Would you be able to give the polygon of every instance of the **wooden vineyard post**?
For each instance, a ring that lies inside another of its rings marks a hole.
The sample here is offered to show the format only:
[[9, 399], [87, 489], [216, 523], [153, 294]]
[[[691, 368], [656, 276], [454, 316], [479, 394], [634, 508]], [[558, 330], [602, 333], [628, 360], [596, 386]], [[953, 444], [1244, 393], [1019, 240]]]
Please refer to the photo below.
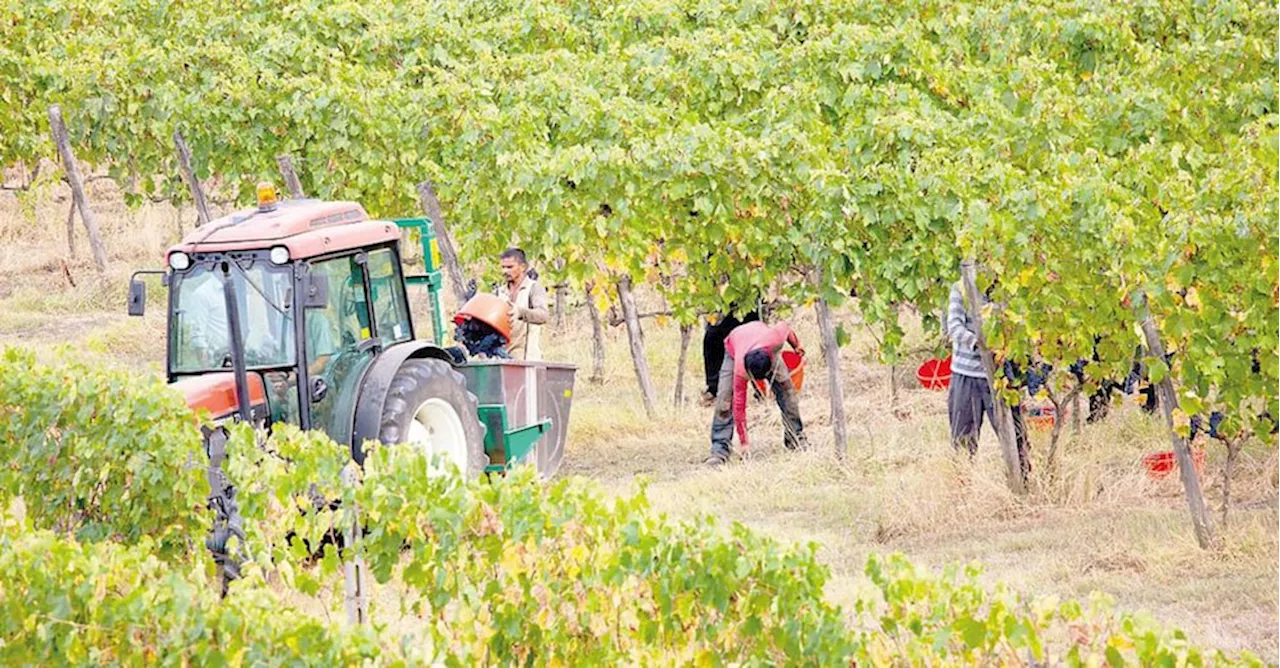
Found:
[[898, 402], [899, 398], [897, 378], [898, 371], [898, 367], [896, 363], [890, 365], [890, 402], [891, 410], [896, 411], [898, 407]]
[[684, 401], [684, 391], [685, 371], [688, 355], [688, 349], [692, 336], [693, 326], [688, 324], [681, 324], [680, 329], [681, 341], [676, 373], [677, 373], [674, 393], [673, 398], [673, 405], [680, 406]]
[[586, 293], [586, 303], [591, 322], [593, 339], [592, 358], [592, 373], [588, 381], [596, 384], [604, 383], [604, 333], [601, 314], [591, 293], [594, 284], [587, 283], [585, 287]]
[[563, 328], [564, 324], [567, 296], [569, 292], [568, 284], [563, 283], [557, 283], [554, 287], [555, 296], [554, 300], [555, 316], [555, 326], [558, 328]]
[[1071, 399], [1071, 408], [1070, 408], [1072, 423], [1073, 437], [1078, 439], [1081, 435], [1082, 429], [1081, 402], [1081, 393], [1077, 392]]
[[[815, 303], [820, 334], [820, 347], [827, 370], [830, 401], [830, 408], [836, 457], [843, 459], [847, 453], [846, 420], [843, 401], [843, 382], [840, 370], [839, 348], [829, 304], [825, 300], [820, 298]], [[820, 269], [816, 274], [816, 283], [820, 286], [824, 277]]]
[[643, 337], [634, 296], [631, 290], [631, 281], [629, 276], [622, 276], [616, 284], [627, 330], [633, 363], [642, 394], [646, 414], [651, 418], [655, 417], [655, 394], [645, 355]]
[[68, 248], [68, 258], [74, 258], [75, 254], [75, 228], [74, 223], [75, 219], [76, 207], [74, 197], [69, 207], [66, 223], [67, 240]]
[[193, 165], [192, 155], [189, 147], [180, 131], [174, 130], [173, 139], [178, 157], [179, 165], [182, 176], [190, 189], [197, 214], [197, 227], [204, 225], [211, 219], [206, 199], [201, 185], [196, 175]]
[[286, 187], [290, 193], [290, 197], [294, 199], [303, 199], [305, 195], [299, 179], [295, 170], [291, 156], [286, 154], [277, 155], [277, 163]]
[[995, 416], [993, 427], [997, 434], [1006, 466], [1008, 483], [1011, 490], [1018, 494], [1023, 494], [1026, 490], [1026, 484], [1018, 451], [1012, 415], [1010, 408], [1000, 395], [996, 383], [996, 368], [994, 356], [986, 345], [983, 327], [983, 320], [975, 276], [976, 271], [973, 260], [967, 259], [961, 263], [961, 271], [967, 309], [976, 331], [978, 348], [989, 383]]
[[459, 308], [466, 300], [466, 285], [458, 256], [446, 226], [439, 201], [431, 181], [423, 181], [417, 186], [421, 205], [427, 218], [431, 221], [446, 272], [449, 278], [456, 301]]
[[52, 136], [61, 158], [72, 193], [75, 208], [80, 212], [80, 216], [87, 232], [96, 267], [100, 273], [105, 273], [107, 268], [107, 256], [96, 217], [89, 206], [82, 178], [69, 142], [69, 136], [58, 105], [49, 105], [48, 112]]
[[1225, 442], [1227, 450], [1227, 457], [1222, 470], [1222, 506], [1221, 511], [1223, 529], [1228, 527], [1231, 498], [1231, 483], [1239, 455], [1245, 439], [1241, 436], [1236, 436], [1229, 439]]
[[[1214, 547], [1215, 537], [1211, 519], [1193, 462], [1188, 440], [1182, 437], [1175, 428], [1174, 414], [1179, 408], [1169, 369], [1156, 384], [1158, 399], [1170, 436], [1198, 544], [1203, 549]], [[1166, 358], [1165, 351], [1159, 332], [1146, 301], [1146, 296], [1142, 295], [1141, 325], [1150, 356], [1158, 363], [1163, 364]]]
[[[360, 557], [358, 548], [361, 537], [361, 529], [359, 523], [359, 507], [352, 503], [351, 508], [346, 512], [343, 525], [344, 541], [344, 549], [352, 551], [351, 558], [344, 563], [344, 601], [349, 624], [353, 626], [365, 624], [368, 620], [367, 600], [367, 580], [363, 561]], [[357, 473], [349, 466], [343, 469], [342, 476], [344, 485], [350, 487], [356, 484]]]
[[568, 297], [570, 293], [569, 284], [563, 280], [566, 268], [566, 261], [562, 256], [553, 260], [554, 275], [561, 279], [553, 284], [554, 296], [554, 325], [556, 329], [564, 329]]

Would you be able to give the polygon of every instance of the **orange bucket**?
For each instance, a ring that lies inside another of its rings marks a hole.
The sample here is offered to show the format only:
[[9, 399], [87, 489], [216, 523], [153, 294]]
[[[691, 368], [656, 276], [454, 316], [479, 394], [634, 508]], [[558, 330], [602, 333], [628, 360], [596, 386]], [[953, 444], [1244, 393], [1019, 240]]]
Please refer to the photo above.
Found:
[[478, 293], [465, 303], [454, 318], [455, 324], [460, 324], [469, 319], [476, 319], [488, 325], [509, 341], [511, 334], [511, 327], [509, 311], [507, 302], [498, 296], [487, 293]]
[[[788, 350], [781, 354], [784, 363], [790, 372], [792, 383], [796, 391], [799, 392], [803, 386], [805, 362], [803, 357], [794, 351]], [[768, 395], [768, 384], [763, 380], [753, 379], [753, 383], [762, 395]]]
[[[1148, 476], [1154, 480], [1161, 480], [1179, 468], [1174, 451], [1166, 451], [1149, 454], [1143, 457], [1142, 462]], [[1200, 448], [1193, 448], [1191, 451], [1194, 467], [1198, 475], [1202, 477], [1205, 458], [1205, 451]]]
[[1056, 409], [1051, 406], [1035, 406], [1030, 407], [1026, 410], [1025, 419], [1031, 429], [1040, 431], [1051, 430], [1056, 421]]

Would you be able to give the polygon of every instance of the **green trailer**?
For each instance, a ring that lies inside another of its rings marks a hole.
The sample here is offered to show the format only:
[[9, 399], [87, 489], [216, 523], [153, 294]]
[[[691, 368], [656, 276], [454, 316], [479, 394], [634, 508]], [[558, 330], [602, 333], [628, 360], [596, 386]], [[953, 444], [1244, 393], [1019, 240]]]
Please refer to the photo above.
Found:
[[[506, 360], [471, 360], [456, 367], [467, 380], [467, 388], [477, 397], [479, 418], [485, 429], [486, 472], [497, 473], [521, 463], [533, 464], [545, 479], [557, 472], [562, 460], [573, 393], [576, 366], [561, 363]], [[426, 286], [429, 295], [434, 341], [442, 345], [445, 340], [445, 321], [442, 300], [443, 278], [440, 253], [433, 227], [425, 217], [394, 220], [399, 227], [408, 230], [420, 240], [425, 273], [406, 277], [406, 284]]]

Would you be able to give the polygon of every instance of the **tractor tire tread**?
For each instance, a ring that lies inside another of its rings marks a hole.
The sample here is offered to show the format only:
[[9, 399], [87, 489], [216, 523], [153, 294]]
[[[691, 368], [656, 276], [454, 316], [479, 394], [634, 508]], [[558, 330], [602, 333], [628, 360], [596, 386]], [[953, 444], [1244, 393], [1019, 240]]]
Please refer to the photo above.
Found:
[[484, 450], [485, 430], [478, 417], [478, 399], [467, 389], [465, 377], [445, 361], [429, 358], [407, 360], [396, 373], [391, 382], [383, 408], [379, 432], [379, 441], [388, 444], [403, 443], [407, 437], [409, 423], [413, 418], [413, 411], [429, 398], [444, 398], [457, 410], [467, 437], [468, 470], [464, 472], [467, 479], [478, 479], [490, 462]]

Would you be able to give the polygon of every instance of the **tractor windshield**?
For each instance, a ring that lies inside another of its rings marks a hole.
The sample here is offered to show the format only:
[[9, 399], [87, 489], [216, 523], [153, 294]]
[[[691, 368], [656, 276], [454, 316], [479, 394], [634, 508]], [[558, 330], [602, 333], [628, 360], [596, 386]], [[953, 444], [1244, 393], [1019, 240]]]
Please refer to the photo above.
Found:
[[174, 294], [171, 334], [170, 364], [173, 374], [196, 373], [232, 368], [230, 330], [223, 287], [224, 281], [231, 283], [244, 345], [246, 365], [249, 369], [291, 366], [295, 364], [294, 330], [291, 303], [292, 273], [289, 269], [264, 262], [224, 262], [202, 263], [185, 272], [174, 274], [172, 286]]

